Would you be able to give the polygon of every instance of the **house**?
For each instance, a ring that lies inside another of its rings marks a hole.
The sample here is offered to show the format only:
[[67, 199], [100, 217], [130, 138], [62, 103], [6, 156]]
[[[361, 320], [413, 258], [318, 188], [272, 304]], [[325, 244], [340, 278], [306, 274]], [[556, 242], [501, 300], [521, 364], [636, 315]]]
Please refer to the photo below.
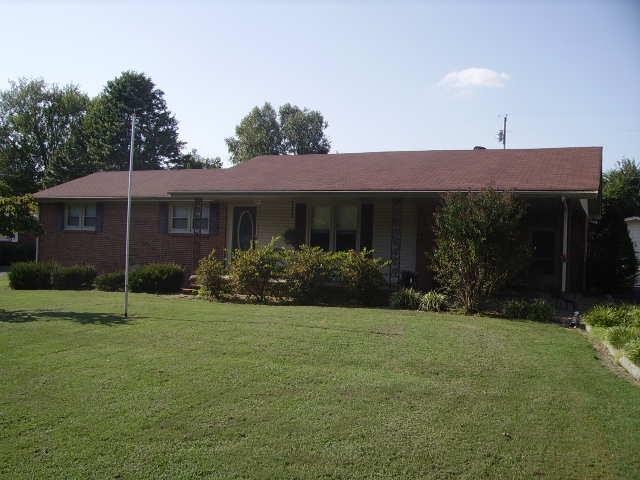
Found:
[[[390, 152], [284, 156], [260, 156], [228, 169], [136, 171], [133, 176], [132, 242], [131, 263], [175, 262], [194, 272], [199, 259], [215, 249], [221, 257], [236, 248], [249, 249], [254, 241], [266, 242], [287, 232], [305, 243], [332, 250], [372, 248], [377, 255], [390, 260], [388, 279], [395, 283], [407, 272], [414, 272], [420, 287], [428, 288], [432, 282], [425, 254], [433, 249], [432, 216], [444, 192], [477, 191], [489, 188], [516, 193], [528, 206], [525, 234], [534, 247], [534, 260], [526, 280], [531, 287], [565, 292], [583, 290], [589, 222], [599, 215], [602, 162], [602, 147], [572, 148]], [[124, 267], [127, 172], [99, 172], [37, 193], [44, 233], [39, 239], [39, 260], [93, 264], [101, 272], [120, 270]]]
[[633, 216], [625, 219], [630, 239], [631, 239], [636, 257], [639, 263], [638, 269], [638, 273], [636, 277], [634, 285], [634, 289], [636, 296], [640, 297], [640, 216]]

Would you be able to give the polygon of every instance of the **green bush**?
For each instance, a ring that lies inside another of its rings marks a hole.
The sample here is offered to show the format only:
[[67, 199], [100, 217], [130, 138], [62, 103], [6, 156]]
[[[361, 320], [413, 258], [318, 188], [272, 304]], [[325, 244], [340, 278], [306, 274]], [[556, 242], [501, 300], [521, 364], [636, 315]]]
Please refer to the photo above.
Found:
[[275, 245], [277, 239], [273, 238], [267, 245], [257, 245], [253, 248], [244, 251], [240, 250], [234, 250], [232, 258], [232, 264], [230, 270], [234, 285], [239, 293], [246, 294], [258, 301], [264, 304], [269, 296], [278, 296], [282, 294], [277, 288], [279, 279], [281, 280], [285, 265], [285, 258], [283, 250]]
[[286, 282], [287, 296], [291, 297], [298, 304], [317, 304], [329, 301], [332, 298], [330, 284], [334, 282], [336, 278], [337, 257], [333, 253], [325, 251], [318, 247], [313, 247], [302, 245], [299, 249], [286, 251], [284, 256], [285, 262], [283, 277]]
[[624, 348], [625, 354], [629, 359], [637, 365], [640, 366], [640, 337], [626, 344]]
[[57, 264], [50, 262], [44, 262], [40, 263], [32, 262], [20, 262], [13, 264], [9, 272], [9, 283], [11, 288], [18, 290], [28, 290], [51, 289], [52, 285], [51, 279], [53, 271], [59, 268]]
[[502, 309], [502, 313], [504, 317], [514, 319], [522, 319], [545, 322], [549, 322], [553, 320], [554, 308], [547, 302], [543, 299], [525, 300], [527, 299], [514, 299], [503, 302]]
[[378, 306], [387, 304], [385, 289], [386, 283], [382, 269], [390, 262], [378, 258], [374, 258], [372, 250], [363, 249], [361, 252], [352, 251], [335, 253], [338, 264], [338, 269], [340, 281], [344, 286], [345, 292], [354, 303], [366, 306]]
[[434, 277], [451, 300], [468, 312], [478, 311], [482, 302], [501, 289], [509, 285], [519, 273], [525, 269], [528, 264], [530, 253], [527, 243], [522, 239], [524, 210], [523, 204], [511, 195], [490, 190], [477, 193], [456, 193], [448, 194], [444, 197], [442, 207], [434, 214], [434, 230], [435, 244], [433, 254], [430, 258]]
[[402, 288], [391, 293], [389, 304], [391, 308], [401, 309], [416, 310], [420, 307], [422, 297], [422, 293], [412, 288]]
[[628, 319], [627, 309], [623, 307], [611, 305], [596, 305], [584, 316], [585, 322], [593, 326], [605, 327], [611, 327], [626, 324]]
[[217, 258], [215, 249], [211, 251], [210, 255], [200, 260], [196, 273], [200, 287], [199, 294], [209, 298], [219, 298], [226, 293], [230, 292], [229, 280], [225, 278], [226, 272], [224, 261]]
[[421, 299], [419, 309], [422, 311], [438, 312], [443, 311], [447, 309], [447, 304], [448, 300], [446, 295], [442, 293], [433, 290], [424, 294]]
[[184, 281], [184, 270], [181, 266], [174, 264], [151, 263], [140, 267], [130, 272], [129, 279], [130, 288], [132, 292], [161, 293], [171, 293], [179, 291]]
[[83, 290], [92, 289], [94, 281], [96, 277], [96, 271], [93, 266], [75, 265], [74, 266], [64, 267], [61, 266], [54, 269], [52, 273], [52, 285], [53, 289], [62, 290]]
[[607, 339], [614, 347], [620, 349], [633, 340], [640, 339], [640, 328], [626, 325], [617, 325], [607, 329], [606, 333]]
[[97, 276], [95, 280], [95, 284], [97, 289], [103, 291], [124, 291], [125, 272], [121, 271], [104, 274]]

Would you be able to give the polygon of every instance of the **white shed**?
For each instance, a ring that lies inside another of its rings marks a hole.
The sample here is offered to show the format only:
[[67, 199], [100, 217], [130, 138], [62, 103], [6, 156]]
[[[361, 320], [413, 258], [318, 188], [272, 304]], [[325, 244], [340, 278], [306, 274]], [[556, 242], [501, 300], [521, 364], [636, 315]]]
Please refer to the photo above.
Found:
[[[640, 263], [640, 216], [633, 216], [625, 219], [630, 237], [633, 244], [636, 256], [636, 257]], [[635, 286], [640, 288], [640, 265], [639, 270], [636, 277]]]

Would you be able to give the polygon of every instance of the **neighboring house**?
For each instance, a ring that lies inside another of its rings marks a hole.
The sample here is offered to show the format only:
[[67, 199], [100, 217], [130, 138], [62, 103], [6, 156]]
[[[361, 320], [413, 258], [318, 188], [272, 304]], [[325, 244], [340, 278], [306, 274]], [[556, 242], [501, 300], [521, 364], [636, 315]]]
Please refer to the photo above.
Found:
[[632, 242], [634, 247], [634, 251], [639, 264], [635, 282], [634, 286], [634, 290], [640, 294], [640, 216], [633, 216], [625, 219], [630, 238]]
[[[432, 251], [432, 215], [443, 193], [477, 191], [489, 188], [513, 192], [526, 202], [528, 211], [523, 241], [530, 241], [534, 248], [534, 262], [526, 279], [531, 287], [562, 291], [583, 290], [588, 223], [599, 214], [602, 155], [602, 147], [576, 148], [394, 152], [285, 156], [261, 156], [228, 169], [139, 171], [133, 174], [132, 265], [153, 262], [175, 262], [194, 272], [198, 260], [215, 248], [221, 258], [235, 248], [248, 249], [254, 241], [265, 242], [290, 230], [306, 243], [332, 250], [373, 248], [376, 255], [391, 260], [388, 275], [392, 282], [398, 281], [404, 271], [415, 272], [419, 286], [426, 289], [432, 284], [425, 253]], [[37, 193], [44, 233], [39, 240], [39, 260], [54, 259], [64, 264], [79, 263], [94, 264], [100, 272], [122, 270], [124, 265], [127, 172], [99, 172]]]

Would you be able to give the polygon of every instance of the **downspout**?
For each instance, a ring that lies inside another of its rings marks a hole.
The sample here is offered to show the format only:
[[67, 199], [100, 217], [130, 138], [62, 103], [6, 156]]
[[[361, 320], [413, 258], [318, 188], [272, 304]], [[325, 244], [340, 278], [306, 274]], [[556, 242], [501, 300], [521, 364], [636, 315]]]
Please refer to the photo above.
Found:
[[566, 292], [567, 282], [567, 269], [568, 237], [568, 213], [569, 215], [567, 200], [565, 196], [561, 197], [563, 205], [563, 232], [562, 255], [562, 269], [561, 290], [562, 294]]

